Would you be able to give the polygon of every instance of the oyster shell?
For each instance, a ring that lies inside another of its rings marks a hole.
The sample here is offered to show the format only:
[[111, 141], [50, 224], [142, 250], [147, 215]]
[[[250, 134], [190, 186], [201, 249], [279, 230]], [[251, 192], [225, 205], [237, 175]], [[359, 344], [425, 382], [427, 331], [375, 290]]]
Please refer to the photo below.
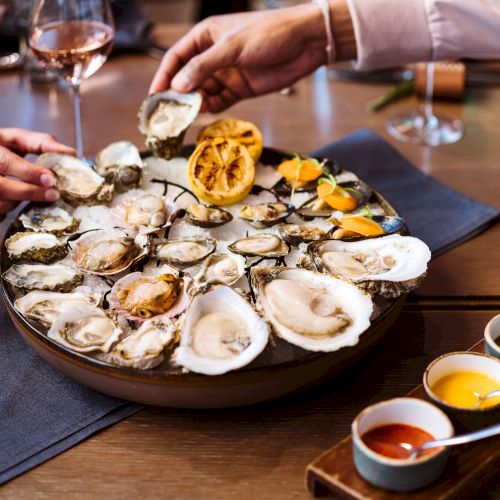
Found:
[[307, 251], [311, 256], [317, 269], [348, 279], [372, 294], [379, 294], [389, 298], [395, 298], [403, 293], [407, 293], [417, 288], [425, 276], [427, 269], [427, 265], [431, 257], [431, 252], [425, 243], [416, 238], [394, 234], [383, 237], [354, 242], [347, 242], [335, 240], [330, 240], [310, 244]]
[[143, 321], [154, 317], [159, 318], [165, 316], [171, 318], [177, 316], [183, 312], [187, 306], [188, 298], [186, 290], [189, 284], [189, 279], [170, 274], [164, 274], [157, 276], [152, 276], [138, 272], [127, 275], [117, 281], [114, 285], [108, 297], [109, 306], [120, 314], [124, 314], [127, 318], [136, 321]]
[[95, 169], [98, 174], [114, 185], [117, 191], [124, 191], [130, 189], [139, 187], [142, 181], [143, 169], [143, 163], [139, 151], [135, 145], [128, 141], [121, 141], [112, 143], [102, 150], [97, 153], [95, 160], [96, 165]]
[[9, 282], [14, 287], [29, 291], [36, 290], [68, 292], [83, 282], [84, 277], [74, 269], [68, 266], [60, 264], [53, 264], [49, 265], [39, 264], [18, 264], [10, 267], [7, 271], [3, 273], [2, 278]]
[[396, 233], [407, 234], [408, 231], [405, 220], [399, 216], [377, 215], [372, 215], [367, 218], [379, 225], [381, 234], [375, 235], [364, 233], [358, 229], [355, 231], [352, 230], [351, 225], [345, 222], [354, 218], [365, 216], [358, 214], [348, 214], [346, 215], [341, 212], [335, 211], [327, 221], [336, 226], [330, 233], [332, 239], [345, 240], [352, 241], [392, 234]]
[[370, 317], [373, 311], [373, 305], [370, 297], [353, 284], [345, 280], [303, 269], [291, 268], [266, 268], [260, 267], [252, 269], [252, 281], [257, 300], [257, 306], [263, 317], [269, 321], [276, 334], [291, 343], [309, 351], [334, 351], [343, 347], [357, 344], [359, 337], [370, 325]]
[[211, 238], [184, 238], [186, 239], [169, 240], [161, 242], [155, 245], [154, 253], [155, 257], [172, 265], [176, 266], [185, 267], [193, 265], [202, 261], [215, 251], [216, 247], [216, 241]]
[[122, 336], [123, 332], [114, 319], [103, 310], [95, 306], [84, 305], [80, 305], [65, 311], [56, 318], [47, 334], [47, 336], [64, 346], [78, 352], [90, 352], [95, 351], [108, 352], [113, 344]]
[[175, 211], [175, 205], [166, 198], [148, 193], [124, 200], [122, 203], [113, 208], [113, 212], [117, 215], [123, 224], [132, 229], [147, 233], [158, 231], [164, 226]]
[[66, 243], [62, 243], [54, 234], [43, 232], [29, 232], [17, 232], [5, 241], [5, 247], [11, 259], [16, 261], [25, 260], [46, 263], [50, 263], [63, 258], [68, 253], [68, 249]]
[[167, 317], [160, 320], [149, 320], [144, 322], [139, 329], [117, 343], [110, 354], [110, 358], [111, 362], [123, 366], [131, 367], [145, 370], [153, 368], [163, 362], [164, 358], [164, 349], [175, 341], [176, 327]]
[[101, 294], [90, 294], [78, 292], [68, 293], [62, 293], [46, 291], [40, 291], [36, 290], [28, 293], [14, 302], [15, 308], [26, 317], [36, 320], [50, 327], [59, 315], [67, 310], [84, 305], [93, 306], [97, 306], [101, 298]]
[[301, 243], [310, 243], [310, 242], [323, 240], [329, 237], [326, 231], [317, 226], [293, 224], [279, 224], [277, 228], [280, 235], [283, 240], [290, 245], [297, 246]]
[[146, 137], [146, 145], [152, 152], [156, 156], [170, 159], [178, 155], [181, 149], [184, 136], [187, 129], [192, 124], [199, 112], [202, 102], [202, 95], [197, 92], [182, 94], [168, 90], [147, 97], [142, 104], [138, 115], [140, 132]]
[[231, 252], [250, 257], [262, 257], [277, 258], [286, 256], [290, 250], [289, 246], [280, 238], [277, 235], [269, 233], [260, 233], [236, 241], [227, 247]]
[[59, 207], [37, 207], [32, 209], [27, 212], [20, 215], [19, 219], [24, 228], [31, 231], [40, 232], [48, 232], [58, 236], [67, 235], [76, 231], [79, 225], [79, 221], [73, 217], [65, 210]]
[[187, 218], [191, 224], [197, 226], [205, 228], [211, 228], [220, 226], [229, 222], [233, 219], [233, 215], [229, 212], [220, 208], [207, 206], [202, 204], [192, 203], [186, 209]]
[[74, 205], [86, 204], [84, 205], [104, 204], [108, 203], [112, 200], [114, 192], [114, 186], [104, 181], [106, 180], [92, 169], [87, 163], [72, 156], [53, 153], [45, 153], [39, 156], [36, 163], [53, 171], [57, 180], [57, 186], [63, 200]]
[[199, 283], [232, 285], [237, 282], [239, 278], [245, 274], [245, 258], [239, 255], [233, 255], [221, 253], [214, 253], [207, 258], [199, 272], [195, 277], [195, 282]]
[[78, 268], [87, 273], [106, 276], [117, 274], [128, 269], [133, 264], [147, 255], [148, 251], [148, 244], [146, 236], [140, 235], [135, 238], [130, 237], [125, 231], [117, 229], [103, 230], [90, 231], [84, 234], [77, 239], [71, 252], [71, 256]]
[[252, 226], [259, 229], [270, 227], [278, 223], [282, 222], [294, 212], [295, 208], [293, 205], [279, 202], [272, 203], [263, 203], [255, 205], [243, 205], [240, 209], [240, 218], [247, 221]]
[[223, 285], [218, 285], [211, 290], [203, 294], [199, 294], [194, 297], [186, 313], [181, 333], [180, 345], [175, 353], [175, 362], [193, 372], [209, 375], [216, 375], [240, 368], [246, 365], [256, 358], [264, 349], [268, 341], [269, 331], [268, 326], [245, 299], [231, 288]]

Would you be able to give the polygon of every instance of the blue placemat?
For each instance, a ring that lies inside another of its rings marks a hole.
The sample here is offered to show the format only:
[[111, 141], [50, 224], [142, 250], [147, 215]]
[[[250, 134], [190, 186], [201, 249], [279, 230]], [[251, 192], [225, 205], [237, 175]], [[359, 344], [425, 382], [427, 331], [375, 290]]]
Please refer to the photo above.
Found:
[[445, 186], [417, 169], [387, 142], [371, 130], [361, 129], [332, 144], [312, 152], [315, 156], [335, 159], [345, 168], [352, 171], [383, 195], [406, 220], [412, 235], [425, 241], [435, 256], [475, 236], [497, 220], [500, 214], [499, 210], [475, 201]]
[[[127, 403], [91, 390], [70, 379], [46, 363], [26, 345], [16, 330], [3, 307], [0, 313], [0, 457], [0, 480], [1, 484], [59, 454], [94, 433], [138, 411], [142, 406]], [[442, 252], [476, 234], [498, 217], [499, 211], [481, 204], [449, 189], [420, 172], [379, 136], [368, 130], [360, 130], [333, 144], [318, 150], [313, 154], [334, 158], [347, 168], [352, 170], [387, 197], [407, 220], [412, 233], [426, 241], [434, 253]]]

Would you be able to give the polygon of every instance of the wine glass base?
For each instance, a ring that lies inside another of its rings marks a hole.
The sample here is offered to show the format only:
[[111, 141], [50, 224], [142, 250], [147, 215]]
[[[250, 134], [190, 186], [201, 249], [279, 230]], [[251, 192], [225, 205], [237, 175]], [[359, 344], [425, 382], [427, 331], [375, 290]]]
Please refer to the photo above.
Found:
[[387, 131], [394, 137], [399, 140], [412, 143], [434, 146], [449, 144], [456, 142], [462, 138], [464, 133], [464, 127], [461, 120], [439, 116], [434, 116], [430, 121], [426, 121], [426, 116], [415, 112], [403, 115], [399, 115], [389, 120], [387, 124]]

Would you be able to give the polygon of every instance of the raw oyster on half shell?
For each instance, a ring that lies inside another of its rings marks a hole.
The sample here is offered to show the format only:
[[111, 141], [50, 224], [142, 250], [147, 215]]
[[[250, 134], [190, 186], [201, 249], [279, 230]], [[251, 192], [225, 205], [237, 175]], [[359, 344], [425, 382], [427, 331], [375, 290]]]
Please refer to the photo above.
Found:
[[310, 243], [310, 242], [323, 240], [328, 238], [328, 232], [317, 226], [311, 225], [305, 225], [284, 223], [277, 226], [278, 232], [283, 240], [290, 245], [297, 246], [301, 243]]
[[269, 330], [268, 326], [245, 299], [231, 288], [223, 285], [217, 285], [208, 292], [195, 295], [185, 315], [181, 336], [180, 344], [175, 353], [175, 362], [193, 372], [209, 375], [216, 375], [240, 368], [248, 364], [258, 356], [264, 349], [268, 342]]
[[236, 254], [214, 253], [207, 258], [203, 264], [203, 266], [195, 277], [195, 282], [202, 284], [216, 284], [233, 285], [241, 277], [245, 274], [245, 265], [246, 261], [244, 257]]
[[277, 258], [286, 256], [290, 250], [289, 246], [280, 238], [276, 235], [271, 233], [260, 233], [237, 240], [227, 247], [231, 252], [250, 257], [262, 257]]
[[68, 292], [83, 282], [84, 276], [74, 269], [68, 266], [61, 264], [53, 264], [49, 265], [39, 264], [17, 264], [10, 267], [1, 277], [17, 288], [29, 291], [34, 290], [38, 290], [64, 292]]
[[51, 233], [57, 236], [72, 234], [78, 229], [79, 221], [73, 217], [65, 210], [59, 207], [52, 206], [50, 207], [39, 207], [33, 208], [27, 212], [20, 215], [19, 219], [24, 228], [30, 231]]
[[139, 187], [142, 181], [143, 169], [143, 163], [139, 151], [135, 145], [128, 141], [119, 141], [110, 144], [105, 148], [97, 153], [95, 160], [96, 165], [95, 169], [98, 174], [114, 185], [117, 191], [124, 191], [130, 189]]
[[165, 317], [159, 320], [148, 320], [143, 323], [140, 328], [128, 336], [118, 342], [110, 353], [110, 361], [121, 366], [131, 367], [145, 370], [153, 368], [163, 362], [164, 358], [164, 349], [175, 341], [176, 337], [176, 326], [167, 318]]
[[388, 236], [353, 242], [330, 240], [309, 244], [307, 251], [312, 258], [314, 264], [319, 271], [323, 271], [346, 278], [373, 294], [379, 294], [389, 298], [396, 298], [403, 293], [407, 293], [417, 288], [425, 277], [428, 263], [431, 257], [431, 252], [425, 243], [413, 237], [394, 234]]
[[159, 318], [164, 316], [171, 318], [179, 315], [186, 309], [188, 300], [187, 289], [189, 282], [189, 278], [185, 278], [172, 274], [163, 274], [156, 276], [152, 276], [136, 271], [121, 278], [114, 284], [108, 297], [110, 308], [132, 320], [141, 322], [154, 317]]
[[139, 124], [139, 130], [146, 138], [146, 145], [155, 156], [170, 159], [178, 155], [182, 147], [183, 138], [188, 127], [192, 124], [199, 112], [202, 102], [202, 95], [197, 92], [181, 94], [170, 90], [147, 96], [142, 104], [138, 114]]
[[155, 246], [154, 253], [155, 257], [174, 266], [186, 267], [197, 264], [202, 261], [215, 251], [216, 247], [216, 241], [211, 238], [187, 238], [183, 239], [175, 239], [158, 242]]
[[119, 218], [124, 225], [132, 229], [149, 233], [159, 230], [166, 225], [169, 219], [175, 210], [175, 206], [166, 197], [147, 193], [124, 200], [112, 210]]
[[60, 314], [75, 307], [86, 306], [97, 306], [101, 298], [101, 294], [76, 292], [70, 293], [63, 293], [37, 290], [28, 293], [14, 302], [15, 308], [22, 314], [27, 317], [38, 321], [50, 327]]
[[105, 276], [117, 274], [126, 270], [133, 264], [147, 255], [148, 251], [148, 245], [147, 236], [143, 235], [139, 235], [133, 238], [125, 231], [117, 229], [103, 230], [89, 231], [78, 238], [74, 244], [71, 252], [71, 256], [78, 268], [87, 273]]
[[211, 228], [223, 225], [229, 222], [233, 219], [233, 215], [229, 212], [218, 207], [207, 206], [199, 203], [191, 203], [186, 209], [188, 221], [193, 225], [205, 228]]
[[24, 260], [45, 263], [50, 263], [62, 259], [68, 253], [68, 249], [66, 243], [62, 243], [53, 233], [26, 231], [28, 232], [17, 232], [5, 241], [5, 247], [11, 260], [19, 261]]
[[343, 347], [357, 344], [360, 336], [370, 325], [370, 320], [373, 310], [373, 305], [370, 296], [348, 281], [303, 269], [278, 267], [270, 268], [259, 267], [252, 269], [252, 281], [257, 300], [257, 306], [263, 317], [270, 322], [275, 333], [290, 343], [311, 351], [335, 351]]
[[240, 208], [240, 218], [246, 221], [255, 228], [261, 229], [273, 226], [278, 223], [282, 222], [294, 212], [295, 208], [293, 205], [279, 202], [275, 202], [271, 203], [263, 203], [255, 205], [245, 205]]
[[72, 156], [53, 153], [45, 153], [38, 157], [36, 163], [53, 171], [56, 177], [57, 182], [57, 186], [63, 200], [74, 205], [87, 205], [104, 204], [108, 203], [112, 200], [114, 193], [114, 185], [110, 184], [92, 168], [85, 162]]
[[47, 334], [47, 336], [62, 345], [72, 350], [79, 352], [90, 352], [95, 351], [108, 352], [113, 344], [121, 337], [123, 333], [122, 329], [118, 326], [114, 318], [103, 310], [95, 306], [85, 305], [80, 305], [65, 311], [56, 318]]

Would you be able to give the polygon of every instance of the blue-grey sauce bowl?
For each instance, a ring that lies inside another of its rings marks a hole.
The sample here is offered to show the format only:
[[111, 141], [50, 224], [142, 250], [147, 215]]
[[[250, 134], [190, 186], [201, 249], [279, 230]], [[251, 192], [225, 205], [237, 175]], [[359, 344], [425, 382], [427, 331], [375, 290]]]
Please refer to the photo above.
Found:
[[490, 320], [486, 326], [484, 334], [484, 350], [487, 355], [495, 357], [500, 358], [500, 314], [494, 317]]
[[363, 434], [376, 427], [388, 424], [404, 424], [417, 427], [428, 432], [436, 439], [448, 438], [454, 435], [454, 427], [444, 412], [428, 402], [413, 398], [397, 398], [375, 404], [364, 409], [355, 419], [352, 424], [352, 435], [354, 462], [358, 473], [366, 480], [377, 487], [398, 492], [406, 492], [421, 488], [438, 478], [445, 468], [449, 455], [449, 450], [442, 448], [437, 448], [433, 453], [418, 457], [413, 460], [389, 458], [375, 452], [365, 445], [361, 438]]

